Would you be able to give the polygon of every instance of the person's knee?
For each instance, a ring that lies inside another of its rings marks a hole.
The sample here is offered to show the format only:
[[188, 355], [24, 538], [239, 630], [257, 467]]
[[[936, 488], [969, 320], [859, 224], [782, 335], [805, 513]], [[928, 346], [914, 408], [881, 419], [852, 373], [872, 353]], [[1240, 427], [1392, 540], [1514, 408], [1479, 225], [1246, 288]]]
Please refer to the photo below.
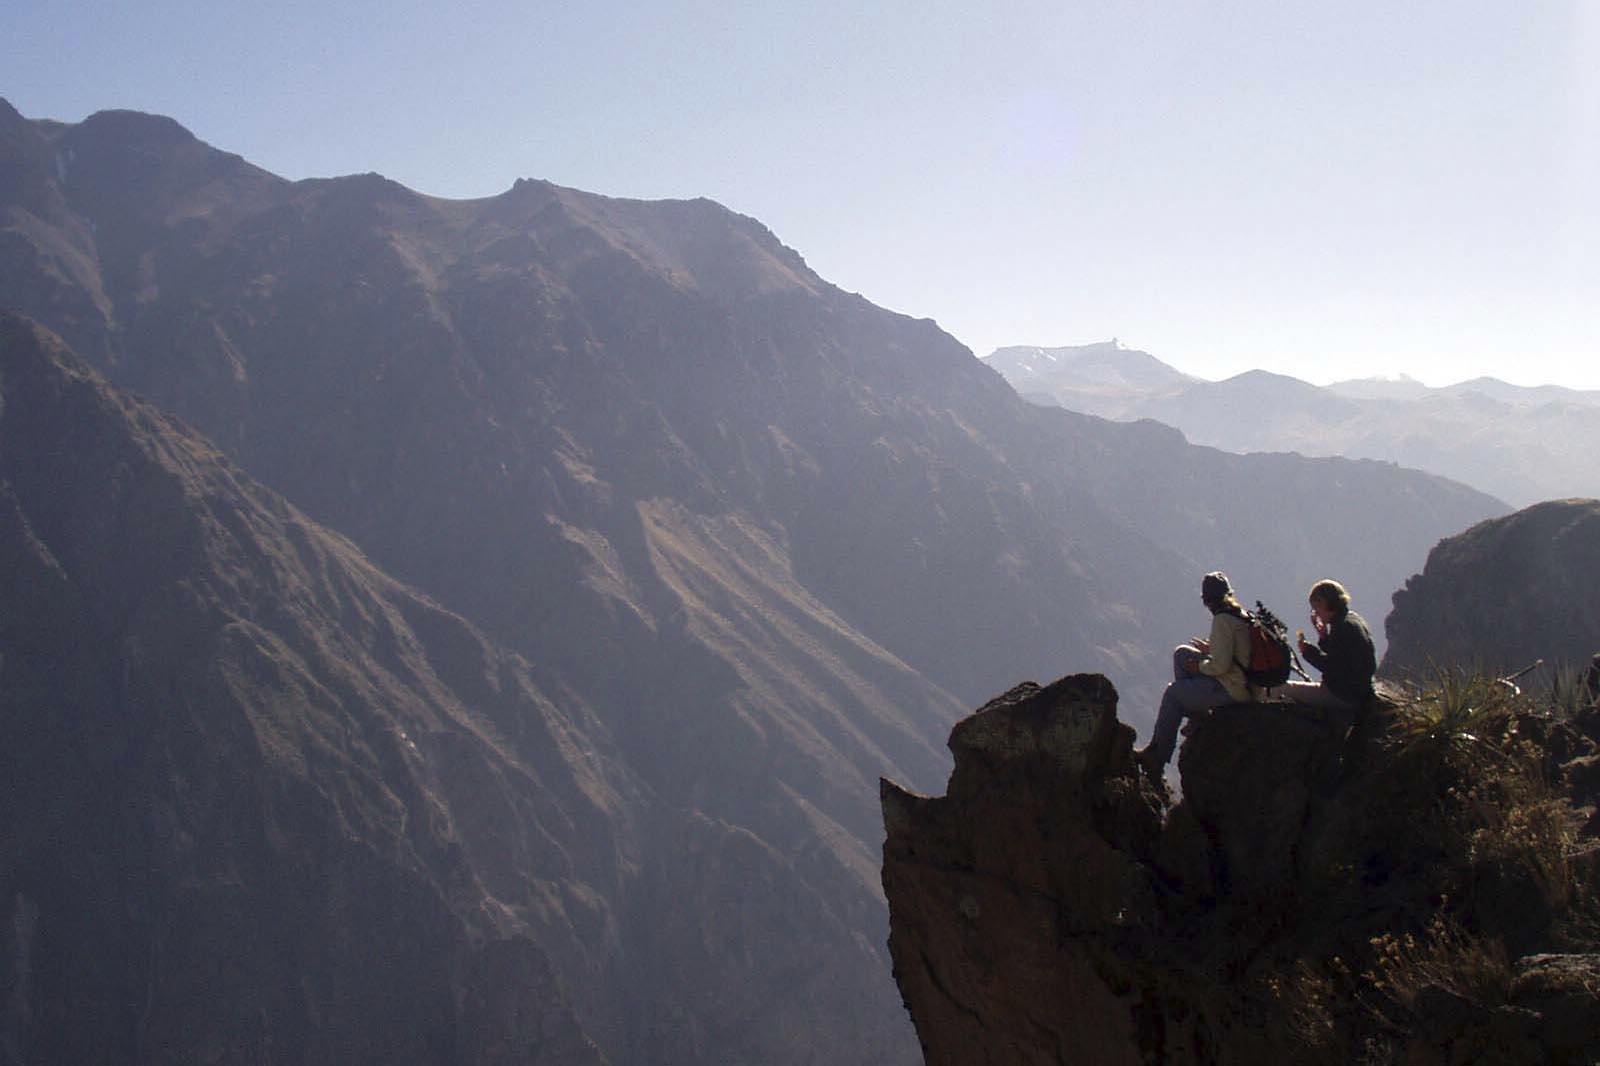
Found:
[[1205, 678], [1191, 678], [1184, 681], [1174, 682], [1171, 687], [1174, 703], [1186, 714], [1210, 708], [1226, 700], [1218, 698], [1218, 693], [1225, 691]]

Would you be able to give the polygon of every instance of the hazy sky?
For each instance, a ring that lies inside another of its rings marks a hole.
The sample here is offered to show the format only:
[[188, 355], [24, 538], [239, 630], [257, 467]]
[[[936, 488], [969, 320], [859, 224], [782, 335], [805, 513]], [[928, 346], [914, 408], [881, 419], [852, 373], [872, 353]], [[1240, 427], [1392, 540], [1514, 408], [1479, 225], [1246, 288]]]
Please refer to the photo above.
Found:
[[489, 196], [528, 176], [622, 197], [710, 197], [766, 223], [826, 278], [897, 311], [933, 318], [981, 355], [1002, 344], [1079, 344], [1116, 336], [1190, 372], [1214, 378], [1258, 366], [1314, 380], [1404, 371], [1435, 385], [1490, 372], [1519, 383], [1600, 384], [1600, 0], [1300, 2], [912, 2], [773, 4], [364, 0], [256, 3], [9, 0], [0, 7], [0, 92], [25, 115], [75, 121], [106, 107], [167, 113], [209, 142], [292, 179], [376, 170], [426, 194]]

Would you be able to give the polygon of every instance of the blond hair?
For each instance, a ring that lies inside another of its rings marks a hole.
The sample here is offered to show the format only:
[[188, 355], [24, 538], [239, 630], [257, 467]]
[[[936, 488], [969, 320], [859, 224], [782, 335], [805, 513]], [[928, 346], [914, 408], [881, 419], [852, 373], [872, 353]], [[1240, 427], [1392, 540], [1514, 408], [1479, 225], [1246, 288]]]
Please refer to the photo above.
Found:
[[1336, 613], [1342, 615], [1350, 610], [1350, 597], [1347, 591], [1339, 582], [1329, 579], [1325, 579], [1316, 583], [1309, 592], [1308, 600], [1312, 602], [1319, 601], [1334, 609]]

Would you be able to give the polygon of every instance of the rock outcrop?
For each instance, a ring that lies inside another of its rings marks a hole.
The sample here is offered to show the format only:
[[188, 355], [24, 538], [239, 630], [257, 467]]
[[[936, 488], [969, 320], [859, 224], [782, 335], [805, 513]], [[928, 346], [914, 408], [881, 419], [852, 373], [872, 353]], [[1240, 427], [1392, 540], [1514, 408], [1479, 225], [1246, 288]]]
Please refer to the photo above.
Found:
[[[1132, 731], [1116, 720], [1116, 691], [1099, 675], [1075, 675], [1046, 686], [1021, 685], [957, 725], [949, 738], [956, 764], [944, 797], [922, 797], [883, 781], [884, 869], [895, 971], [929, 1065], [1414, 1062], [1591, 1063], [1600, 1006], [1594, 995], [1600, 855], [1593, 835], [1579, 832], [1571, 794], [1538, 785], [1600, 742], [1600, 713], [1561, 722], [1524, 707], [1478, 725], [1471, 741], [1410, 730], [1420, 709], [1377, 705], [1351, 735], [1313, 713], [1268, 703], [1225, 707], [1194, 723], [1179, 758], [1184, 798], [1175, 806], [1140, 774], [1131, 758]], [[1523, 770], [1490, 772], [1522, 758]]]
[[1499, 675], [1520, 669], [1537, 660], [1574, 667], [1586, 666], [1600, 647], [1600, 499], [1572, 499], [1543, 502], [1505, 517], [1487, 520], [1442, 541], [1429, 553], [1424, 570], [1393, 595], [1393, 608], [1385, 624], [1390, 643], [1379, 672], [1388, 677], [1425, 677], [1431, 670], [1458, 667], [1480, 669]]

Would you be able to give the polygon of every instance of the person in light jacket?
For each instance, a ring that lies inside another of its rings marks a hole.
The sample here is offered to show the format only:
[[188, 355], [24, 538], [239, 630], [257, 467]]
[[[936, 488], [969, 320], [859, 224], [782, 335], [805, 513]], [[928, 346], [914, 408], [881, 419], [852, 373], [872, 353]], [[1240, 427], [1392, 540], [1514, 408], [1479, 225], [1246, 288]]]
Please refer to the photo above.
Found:
[[1182, 719], [1212, 708], [1236, 702], [1248, 702], [1253, 698], [1241, 662], [1248, 661], [1250, 653], [1249, 624], [1225, 574], [1219, 571], [1206, 574], [1201, 583], [1201, 600], [1212, 615], [1210, 635], [1175, 648], [1173, 657], [1174, 679], [1164, 690], [1150, 742], [1134, 756], [1151, 779], [1159, 780], [1176, 747]]

